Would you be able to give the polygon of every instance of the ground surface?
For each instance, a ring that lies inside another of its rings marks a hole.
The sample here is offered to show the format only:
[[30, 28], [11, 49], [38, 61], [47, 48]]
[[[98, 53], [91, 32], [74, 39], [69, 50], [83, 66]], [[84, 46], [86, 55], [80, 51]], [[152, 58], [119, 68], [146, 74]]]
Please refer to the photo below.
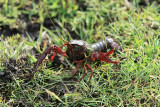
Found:
[[[1, 0], [0, 3], [0, 70], [0, 105], [5, 106], [51, 106], [109, 106], [160, 106], [160, 42], [160, 8], [159, 1], [154, 2], [151, 0], [128, 0], [106, 0], [100, 1], [92, 0], [88, 1], [82, 0], [78, 1], [58, 0], [43, 0], [39, 1], [39, 0], [25, 2], [24, 0]], [[90, 74], [89, 70], [85, 78], [81, 81], [75, 84], [72, 84], [84, 74], [84, 70], [80, 67], [79, 72], [72, 78], [69, 77], [76, 69], [72, 62], [59, 55], [55, 57], [54, 61], [50, 61], [51, 54], [49, 54], [33, 76], [33, 69], [38, 57], [47, 47], [47, 46], [56, 44], [61, 47], [64, 43], [60, 37], [67, 41], [74, 39], [84, 40], [91, 44], [97, 42], [101, 39], [108, 37], [114, 38], [119, 43], [122, 48], [122, 51], [116, 52], [110, 56], [111, 59], [120, 63], [116, 64], [96, 61], [92, 63], [87, 62], [95, 72], [90, 82], [89, 79]]]

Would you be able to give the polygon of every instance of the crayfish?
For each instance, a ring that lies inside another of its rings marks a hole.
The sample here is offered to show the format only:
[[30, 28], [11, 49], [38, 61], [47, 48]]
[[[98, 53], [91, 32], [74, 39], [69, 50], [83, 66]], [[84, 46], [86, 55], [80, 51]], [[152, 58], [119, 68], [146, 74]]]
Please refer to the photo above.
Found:
[[[111, 38], [105, 38], [105, 39], [93, 44], [90, 44], [85, 41], [81, 40], [74, 40], [67, 42], [65, 40], [65, 44], [62, 46], [60, 47], [56, 45], [52, 45], [47, 48], [40, 56], [34, 67], [34, 69], [33, 71], [35, 72], [39, 66], [48, 54], [52, 51], [54, 52], [52, 56], [51, 55], [51, 60], [53, 60], [56, 54], [59, 54], [63, 56], [68, 58], [71, 62], [72, 60], [76, 66], [76, 70], [75, 71], [71, 76], [72, 78], [78, 71], [79, 65], [81, 65], [84, 70], [84, 75], [78, 80], [75, 83], [81, 80], [85, 77], [87, 73], [87, 69], [89, 69], [91, 72], [90, 76], [90, 80], [93, 74], [93, 71], [89, 64], [88, 64], [84, 62], [88, 61], [92, 62], [90, 61], [98, 60], [107, 62], [112, 63], [119, 63], [116, 61], [111, 61], [113, 60], [109, 59], [109, 55], [113, 53], [114, 49], [116, 51], [120, 50], [120, 51], [122, 50], [119, 44], [116, 42]], [[108, 52], [104, 53], [102, 52], [106, 51], [107, 47], [108, 49], [109, 47], [113, 49], [112, 50]], [[67, 46], [67, 50], [66, 51], [62, 50], [63, 49], [61, 48], [65, 46]]]

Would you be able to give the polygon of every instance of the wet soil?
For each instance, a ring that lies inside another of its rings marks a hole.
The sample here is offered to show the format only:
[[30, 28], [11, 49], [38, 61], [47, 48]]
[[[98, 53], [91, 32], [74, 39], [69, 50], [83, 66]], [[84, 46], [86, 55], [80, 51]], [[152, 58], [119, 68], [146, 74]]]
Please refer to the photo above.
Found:
[[[13, 81], [16, 81], [16, 79], [21, 80], [23, 80], [23, 82], [20, 82], [18, 83], [24, 87], [27, 87], [23, 84], [33, 85], [31, 81], [34, 79], [33, 70], [33, 65], [31, 65], [31, 63], [28, 57], [23, 57], [19, 59], [14, 59], [12, 58], [8, 60], [3, 63], [5, 67], [4, 71], [2, 72], [0, 72], [0, 82], [1, 80], [0, 89], [0, 93], [2, 100], [8, 101], [10, 100], [11, 92], [15, 89], [14, 85], [13, 87], [7, 84], [12, 84]], [[63, 97], [65, 93], [73, 93], [75, 89], [75, 86], [73, 85], [68, 85], [66, 84], [71, 84], [77, 80], [74, 78], [64, 78], [63, 80], [63, 84], [62, 82], [58, 82], [54, 84], [50, 85], [44, 88], [51, 90], [49, 91], [53, 92], [60, 97]], [[53, 102], [53, 100], [48, 93], [44, 90], [39, 96], [44, 100], [48, 102]], [[25, 103], [28, 101], [24, 101], [27, 99], [21, 99], [21, 101], [20, 102], [16, 102], [11, 105], [16, 106], [30, 106], [32, 105]], [[45, 79], [44, 82], [46, 84], [50, 84], [54, 82], [48, 79]], [[58, 60], [60, 61], [62, 61], [58, 59], [60, 58], [56, 58], [57, 62]], [[60, 103], [58, 102], [60, 101], [56, 100], [57, 103]], [[42, 73], [44, 72], [42, 71], [38, 71]], [[58, 66], [60, 66], [59, 65], [55, 65]], [[36, 98], [39, 99], [39, 97]], [[37, 83], [40, 84], [42, 83]], [[60, 64], [60, 62], [58, 63]]]
[[24, 79], [31, 79], [32, 71], [30, 68], [31, 66], [31, 62], [28, 62], [31, 60], [27, 60], [30, 58], [26, 57], [22, 58], [24, 57], [21, 58], [17, 60], [12, 58], [7, 61], [4, 62], [4, 66], [5, 66], [4, 72], [1, 72], [0, 77], [1, 79], [5, 81], [10, 80], [14, 80], [13, 76], [14, 77], [16, 78], [17, 77]]
[[[12, 29], [8, 26], [7, 25], [5, 26], [0, 26], [0, 35], [2, 35], [5, 37], [3, 38], [10, 36], [12, 36], [16, 34], [20, 34], [22, 38], [23, 37], [28, 38], [27, 33], [28, 33], [31, 38], [35, 41], [37, 40], [39, 35], [40, 27], [41, 26], [40, 23], [38, 23], [34, 22], [34, 23], [29, 20], [29, 16], [22, 14], [20, 17], [21, 22], [23, 23], [25, 27], [18, 29]], [[43, 26], [50, 30], [57, 30], [55, 29], [60, 28], [62, 27], [58, 25], [60, 24], [54, 23], [56, 22], [52, 22], [52, 20], [48, 18], [44, 20]], [[80, 39], [78, 35], [73, 31], [71, 31], [65, 28], [66, 31], [70, 33], [71, 37], [74, 39]], [[56, 25], [54, 27], [53, 23]], [[35, 19], [37, 19], [36, 16]], [[65, 35], [67, 36], [69, 35]], [[66, 37], [68, 38], [70, 37]], [[34, 20], [34, 17], [33, 18]]]

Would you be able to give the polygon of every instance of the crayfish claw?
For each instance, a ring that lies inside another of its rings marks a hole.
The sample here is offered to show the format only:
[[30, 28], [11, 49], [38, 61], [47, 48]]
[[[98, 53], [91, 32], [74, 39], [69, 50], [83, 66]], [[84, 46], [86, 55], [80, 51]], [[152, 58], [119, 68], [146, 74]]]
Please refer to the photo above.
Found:
[[33, 73], [34, 72], [35, 74], [35, 72], [39, 66], [45, 58], [47, 54], [43, 53], [42, 53], [36, 63], [34, 67]]
[[118, 63], [120, 62], [114, 61], [112, 61], [112, 60], [108, 58], [104, 60], [107, 62], [114, 63]]
[[112, 49], [112, 50], [104, 54], [108, 56], [113, 53], [114, 49]]

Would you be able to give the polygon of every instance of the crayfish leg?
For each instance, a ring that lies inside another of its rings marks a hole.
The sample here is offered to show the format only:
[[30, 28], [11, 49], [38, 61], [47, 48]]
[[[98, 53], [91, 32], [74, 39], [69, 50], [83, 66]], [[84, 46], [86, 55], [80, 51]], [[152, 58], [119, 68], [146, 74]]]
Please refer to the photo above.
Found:
[[82, 63], [87, 59], [85, 59], [78, 61], [74, 61], [74, 63]]
[[89, 82], [90, 80], [91, 79], [93, 75], [93, 71], [91, 67], [87, 64], [86, 63], [86, 67], [91, 71]]
[[76, 69], [70, 77], [72, 78], [78, 71], [79, 65], [78, 63], [76, 66]]
[[[74, 83], [74, 84], [80, 81], [86, 76], [87, 72], [86, 66], [91, 72], [90, 76], [89, 80], [89, 82], [93, 75], [93, 70], [92, 69], [88, 64], [84, 65], [82, 63], [82, 66], [84, 70], [84, 74], [80, 79], [75, 82]], [[79, 64], [77, 64], [77, 68], [75, 72], [71, 75], [73, 77], [78, 71]]]
[[74, 84], [80, 81], [85, 77], [87, 73], [87, 69], [86, 69], [85, 65], [82, 64], [82, 66], [84, 70], [84, 74], [80, 79], [73, 83]]
[[55, 57], [56, 53], [54, 52], [50, 59], [53, 61], [54, 57]]

